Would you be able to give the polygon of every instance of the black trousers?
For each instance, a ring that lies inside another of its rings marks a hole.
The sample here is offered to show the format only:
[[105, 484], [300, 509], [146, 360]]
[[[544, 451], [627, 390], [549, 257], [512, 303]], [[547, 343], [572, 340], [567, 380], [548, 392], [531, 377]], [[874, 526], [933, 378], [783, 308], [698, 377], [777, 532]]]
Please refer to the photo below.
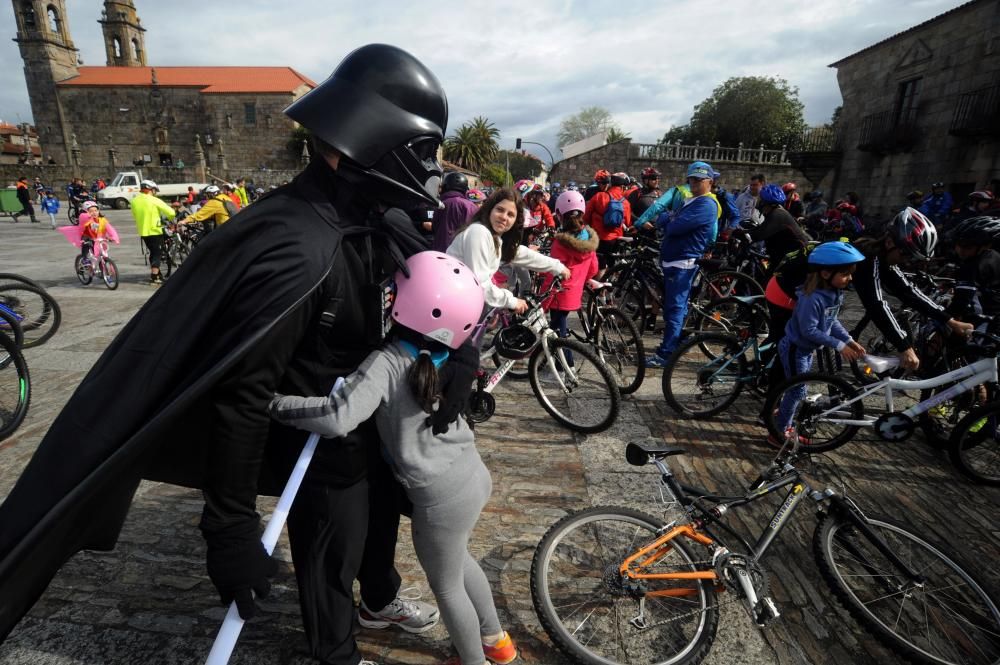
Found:
[[159, 269], [162, 252], [163, 242], [162, 235], [155, 235], [153, 236], [142, 236], [142, 240], [148, 249], [149, 251], [149, 261], [150, 267]]
[[375, 452], [370, 458], [367, 478], [347, 487], [337, 487], [307, 476], [289, 514], [288, 526], [291, 549], [298, 585], [303, 622], [311, 655], [331, 665], [356, 665], [361, 659], [354, 637], [354, 610], [353, 581], [358, 578], [364, 603], [372, 609], [381, 609], [396, 597], [402, 579], [393, 566], [401, 511], [409, 513], [403, 489], [392, 475], [388, 465], [377, 455], [377, 445], [372, 445]]

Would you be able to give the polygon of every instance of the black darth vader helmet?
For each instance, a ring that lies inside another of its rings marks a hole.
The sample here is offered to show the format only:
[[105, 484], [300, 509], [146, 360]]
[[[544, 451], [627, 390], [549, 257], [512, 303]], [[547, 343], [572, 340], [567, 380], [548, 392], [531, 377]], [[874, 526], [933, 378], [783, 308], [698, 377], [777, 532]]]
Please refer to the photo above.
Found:
[[352, 172], [376, 192], [380, 201], [394, 205], [405, 205], [423, 201], [437, 206], [442, 170], [436, 156], [445, 134], [448, 114], [446, 95], [439, 81], [429, 69], [408, 52], [391, 45], [371, 44], [357, 49], [346, 56], [329, 78], [285, 109], [286, 114], [343, 155], [338, 169]]

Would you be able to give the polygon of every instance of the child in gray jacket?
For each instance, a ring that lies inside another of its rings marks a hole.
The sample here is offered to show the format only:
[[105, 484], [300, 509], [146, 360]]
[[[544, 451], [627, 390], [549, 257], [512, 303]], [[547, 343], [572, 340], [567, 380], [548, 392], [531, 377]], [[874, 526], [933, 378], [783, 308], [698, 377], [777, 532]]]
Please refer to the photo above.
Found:
[[476, 449], [474, 434], [462, 417], [443, 434], [434, 434], [427, 418], [438, 406], [440, 392], [438, 370], [447, 360], [450, 350], [458, 349], [472, 334], [484, 306], [483, 289], [473, 273], [456, 258], [437, 252], [420, 252], [406, 261], [410, 276], [396, 275], [396, 295], [391, 314], [394, 325], [389, 343], [371, 354], [347, 380], [341, 392], [330, 397], [276, 396], [269, 408], [273, 419], [330, 438], [344, 436], [373, 415], [383, 444], [383, 452], [414, 506], [411, 524], [414, 548], [436, 598], [458, 656], [447, 662], [463, 665], [484, 665], [487, 658], [495, 663], [511, 663], [518, 653], [500, 623], [486, 576], [467, 548], [471, 532], [492, 491], [492, 480]]

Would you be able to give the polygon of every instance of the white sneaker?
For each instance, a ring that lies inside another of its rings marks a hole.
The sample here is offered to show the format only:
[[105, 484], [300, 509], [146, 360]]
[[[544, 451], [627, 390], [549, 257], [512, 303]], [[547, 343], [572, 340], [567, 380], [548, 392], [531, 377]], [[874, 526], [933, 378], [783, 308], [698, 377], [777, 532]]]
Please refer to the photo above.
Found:
[[414, 633], [420, 633], [430, 630], [439, 622], [439, 611], [434, 605], [416, 600], [404, 600], [398, 597], [388, 605], [377, 612], [370, 610], [362, 600], [357, 618], [362, 627], [374, 629], [383, 629], [395, 625], [407, 632]]

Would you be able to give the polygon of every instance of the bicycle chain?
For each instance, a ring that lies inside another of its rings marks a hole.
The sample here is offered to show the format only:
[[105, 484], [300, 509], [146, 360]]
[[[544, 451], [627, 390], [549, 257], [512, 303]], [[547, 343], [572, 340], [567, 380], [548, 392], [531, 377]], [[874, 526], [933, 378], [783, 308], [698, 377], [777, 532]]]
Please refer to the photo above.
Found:
[[[703, 613], [705, 610], [693, 610], [693, 611], [647, 625], [638, 630], [644, 632], [660, 626], [665, 625]], [[688, 568], [692, 566], [698, 567], [699, 570], [715, 568], [713, 560], [706, 560], [704, 561], [695, 561], [685, 565], [684, 568]], [[716, 609], [738, 602], [740, 602], [741, 598], [735, 597], [730, 600], [716, 604]]]

